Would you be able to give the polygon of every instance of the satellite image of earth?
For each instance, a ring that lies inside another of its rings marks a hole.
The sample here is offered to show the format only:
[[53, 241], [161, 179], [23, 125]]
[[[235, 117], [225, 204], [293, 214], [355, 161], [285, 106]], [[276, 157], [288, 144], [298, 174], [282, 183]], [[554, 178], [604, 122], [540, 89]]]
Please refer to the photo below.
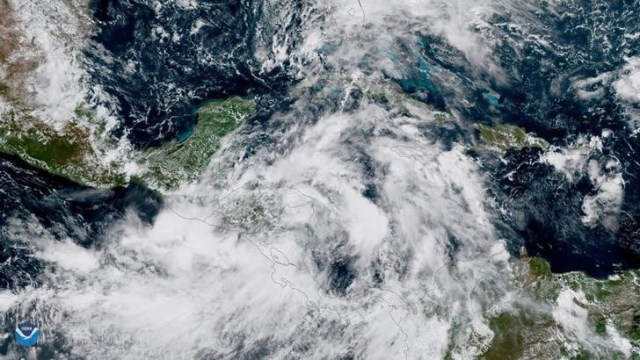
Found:
[[640, 359], [640, 0], [0, 0], [0, 359], [496, 359]]

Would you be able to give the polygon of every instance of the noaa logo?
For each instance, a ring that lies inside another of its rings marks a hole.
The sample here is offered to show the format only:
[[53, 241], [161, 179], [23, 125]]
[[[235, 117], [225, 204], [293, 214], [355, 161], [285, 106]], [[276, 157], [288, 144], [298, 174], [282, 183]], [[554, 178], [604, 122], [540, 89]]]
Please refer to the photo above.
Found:
[[36, 344], [40, 336], [40, 332], [38, 328], [33, 324], [29, 322], [26, 322], [19, 324], [15, 331], [16, 340], [18, 344], [24, 347], [28, 347], [32, 346]]

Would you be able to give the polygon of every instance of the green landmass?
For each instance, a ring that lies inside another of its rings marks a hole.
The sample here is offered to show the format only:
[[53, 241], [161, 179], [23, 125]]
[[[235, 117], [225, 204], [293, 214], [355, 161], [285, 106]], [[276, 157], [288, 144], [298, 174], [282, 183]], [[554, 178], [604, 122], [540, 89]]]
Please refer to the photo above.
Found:
[[568, 289], [584, 293], [587, 303], [578, 305], [588, 310], [588, 323], [593, 331], [592, 336], [602, 338], [594, 343], [611, 344], [611, 331], [614, 330], [631, 342], [635, 358], [640, 358], [640, 270], [624, 271], [607, 279], [596, 279], [579, 272], [560, 274], [552, 274], [548, 263], [543, 259], [534, 257], [520, 260], [514, 264], [517, 275], [515, 286], [519, 289], [521, 298], [530, 299], [532, 303], [524, 302], [515, 304], [514, 308], [496, 314], [490, 318], [489, 325], [494, 333], [493, 341], [483, 355], [485, 359], [553, 358], [576, 359], [624, 358], [622, 354], [602, 346], [596, 354], [562, 330], [562, 325], [554, 320], [550, 310], [554, 307], [561, 290]]
[[[553, 331], [558, 329], [554, 326], [553, 319], [549, 316], [533, 316], [525, 309], [517, 308], [512, 312], [504, 312], [495, 317], [490, 320], [489, 325], [494, 333], [493, 341], [491, 345], [483, 355], [482, 358], [488, 360], [506, 360], [526, 358], [528, 350], [535, 347], [536, 343], [544, 343]], [[559, 349], [555, 351], [548, 351], [546, 354], [550, 359], [559, 354]]]
[[414, 98], [406, 93], [402, 89], [398, 84], [391, 81], [368, 82], [363, 79], [354, 79], [348, 76], [342, 74], [336, 75], [326, 74], [319, 77], [315, 87], [319, 91], [317, 95], [332, 98], [340, 102], [344, 101], [346, 91], [360, 91], [366, 100], [384, 108], [395, 114], [409, 116], [418, 119], [435, 122], [436, 125], [443, 125], [451, 123], [454, 119], [453, 114], [437, 110], [434, 106]]
[[501, 151], [505, 151], [509, 149], [521, 149], [527, 147], [536, 147], [544, 149], [548, 147], [549, 143], [542, 139], [529, 134], [523, 128], [508, 124], [500, 124], [493, 126], [489, 126], [481, 124], [476, 124], [475, 127], [478, 130], [481, 140], [488, 145]]
[[105, 166], [99, 162], [96, 154], [90, 143], [90, 130], [74, 122], [67, 123], [63, 129], [58, 131], [28, 115], [11, 111], [3, 114], [0, 123], [0, 152], [17, 156], [30, 165], [56, 175], [62, 176], [82, 184], [94, 186], [102, 184], [111, 184], [118, 185], [122, 183], [124, 177], [109, 166]]
[[211, 157], [218, 149], [222, 138], [237, 127], [252, 114], [255, 108], [255, 101], [234, 97], [226, 99], [211, 101], [204, 104], [197, 112], [197, 123], [192, 135], [185, 142], [170, 144], [140, 152], [131, 151], [122, 159], [106, 164], [100, 160], [101, 155], [110, 150], [115, 150], [117, 144], [111, 139], [101, 139], [101, 149], [95, 149], [91, 139], [104, 131], [104, 127], [96, 122], [92, 117], [92, 111], [79, 106], [75, 112], [75, 119], [67, 123], [63, 129], [57, 130], [30, 115], [27, 111], [11, 110], [0, 115], [0, 153], [17, 156], [30, 165], [56, 175], [64, 177], [84, 185], [96, 187], [111, 187], [123, 185], [127, 180], [123, 167], [126, 161], [133, 161], [142, 165], [144, 169], [142, 175], [134, 179], [159, 190], [171, 190], [186, 181], [193, 181], [207, 165]]
[[529, 259], [529, 267], [532, 274], [538, 277], [546, 277], [551, 275], [551, 269], [549, 263], [544, 260], [544, 259], [536, 257], [532, 257], [534, 258]]
[[448, 113], [442, 112], [437, 112], [435, 115], [435, 120], [438, 124], [442, 124], [446, 123], [450, 121], [450, 116]]
[[222, 138], [235, 129], [255, 111], [255, 101], [243, 99], [239, 97], [233, 97], [222, 100], [216, 100], [205, 103], [197, 112], [197, 123], [193, 133], [187, 140], [181, 143], [171, 144], [148, 150], [140, 155], [141, 163], [146, 164], [147, 171], [141, 177], [145, 182], [163, 189], [170, 190], [185, 182], [194, 181], [201, 172], [205, 169], [214, 153], [218, 150]]

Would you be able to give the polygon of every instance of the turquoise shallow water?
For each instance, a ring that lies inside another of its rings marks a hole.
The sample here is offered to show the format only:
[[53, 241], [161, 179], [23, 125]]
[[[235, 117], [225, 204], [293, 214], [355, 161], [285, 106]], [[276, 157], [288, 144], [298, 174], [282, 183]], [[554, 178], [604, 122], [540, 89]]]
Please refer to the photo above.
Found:
[[[185, 209], [175, 210], [166, 203], [179, 203], [183, 196], [158, 194], [134, 183], [117, 189], [90, 189], [30, 168], [16, 159], [0, 158], [1, 225], [0, 238], [0, 288], [27, 295], [44, 288], [50, 298], [4, 312], [7, 325], [22, 311], [41, 314], [60, 326], [43, 349], [45, 354], [72, 354], [74, 349], [123, 350], [120, 341], [146, 351], [164, 351], [167, 343], [198, 358], [261, 358], [288, 348], [295, 340], [294, 358], [307, 356], [311, 348], [327, 358], [364, 356], [365, 349], [335, 344], [408, 344], [410, 336], [435, 343], [446, 338], [397, 328], [400, 319], [430, 320], [425, 328], [451, 329], [484, 322], [471, 305], [459, 314], [447, 307], [469, 298], [487, 308], [497, 303], [505, 286], [490, 246], [503, 240], [512, 259], [522, 250], [550, 261], [553, 272], [583, 271], [600, 278], [640, 266], [640, 142], [632, 118], [639, 105], [620, 100], [612, 81], [588, 82], [603, 73], [610, 79], [624, 79], [628, 58], [640, 56], [638, 1], [570, 1], [551, 9], [545, 2], [531, 1], [537, 10], [494, 14], [471, 32], [488, 43], [486, 57], [477, 62], [441, 34], [419, 26], [362, 55], [362, 59], [340, 58], [340, 50], [365, 49], [370, 43], [351, 33], [345, 44], [329, 41], [315, 50], [313, 61], [294, 51], [302, 43], [304, 2], [292, 3], [287, 25], [263, 25], [283, 11], [267, 12], [263, 1], [218, 2], [201, 0], [191, 7], [165, 2], [100, 0], [90, 2], [95, 28], [84, 50], [89, 85], [98, 85], [110, 96], [100, 100], [120, 122], [111, 136], [128, 138], [138, 149], [186, 139], [192, 134], [196, 107], [208, 99], [248, 94], [257, 96], [257, 113], [234, 135]], [[550, 150], [527, 148], [497, 152], [481, 142], [474, 124], [518, 126], [555, 146]], [[70, 242], [87, 251], [69, 270], [65, 257], [47, 260], [24, 240], [46, 238], [45, 248]], [[272, 32], [290, 35], [291, 57], [272, 67], [262, 66], [255, 53], [271, 51]], [[101, 348], [72, 343], [69, 334], [87, 325], [85, 315], [99, 326], [96, 338], [114, 329], [121, 331]], [[92, 304], [76, 315], [63, 305], [48, 313], [62, 295]], [[290, 321], [289, 326], [252, 327], [257, 318], [270, 326], [273, 313]], [[389, 311], [361, 326], [349, 326], [380, 306]], [[580, 153], [575, 169], [566, 170], [545, 159], [571, 160], [574, 153]], [[212, 330], [227, 327], [225, 332], [218, 348], [208, 343]], [[193, 338], [208, 344], [200, 349], [181, 348]], [[195, 319], [197, 337], [187, 332], [184, 319]], [[14, 345], [7, 339], [0, 347], [0, 354], [11, 354]], [[447, 121], [430, 121], [433, 109], [447, 115]], [[124, 325], [110, 323], [120, 312], [126, 312]], [[421, 116], [411, 113], [409, 99], [420, 105]], [[579, 97], [578, 86], [601, 96]], [[307, 304], [315, 294], [329, 305]], [[291, 288], [293, 296], [265, 290]], [[64, 328], [66, 310], [76, 323]], [[199, 19], [207, 23], [193, 34], [191, 30]], [[488, 286], [475, 270], [487, 270]], [[167, 323], [153, 323], [166, 314], [173, 316]], [[616, 193], [618, 176], [622, 178], [622, 196]], [[104, 248], [105, 234], [112, 235], [110, 247]], [[69, 282], [56, 283], [60, 271]], [[366, 335], [357, 331], [372, 324]], [[328, 14], [313, 14], [319, 22]], [[279, 278], [276, 271], [293, 271]]]

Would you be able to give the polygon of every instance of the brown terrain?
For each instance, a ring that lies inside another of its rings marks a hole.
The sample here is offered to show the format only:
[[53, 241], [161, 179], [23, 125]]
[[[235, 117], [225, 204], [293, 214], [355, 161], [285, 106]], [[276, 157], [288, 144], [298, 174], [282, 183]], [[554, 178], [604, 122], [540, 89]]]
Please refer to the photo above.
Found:
[[19, 30], [19, 25], [14, 16], [13, 10], [8, 0], [0, 0], [0, 98], [6, 101], [14, 103], [23, 103], [20, 99], [27, 94], [26, 81], [28, 77], [39, 66], [36, 47], [31, 39], [26, 39], [24, 34]]

